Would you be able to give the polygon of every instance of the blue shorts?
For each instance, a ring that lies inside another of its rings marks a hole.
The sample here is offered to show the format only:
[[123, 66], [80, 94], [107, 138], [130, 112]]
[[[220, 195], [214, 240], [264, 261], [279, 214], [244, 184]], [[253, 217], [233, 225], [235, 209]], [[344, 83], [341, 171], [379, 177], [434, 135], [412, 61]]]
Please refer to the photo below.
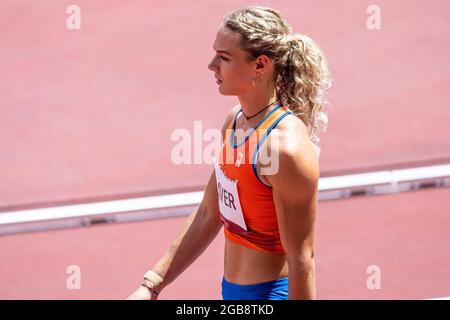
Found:
[[288, 277], [280, 278], [274, 281], [266, 282], [250, 285], [241, 285], [228, 282], [223, 276], [222, 285], [222, 296], [224, 300], [288, 300]]

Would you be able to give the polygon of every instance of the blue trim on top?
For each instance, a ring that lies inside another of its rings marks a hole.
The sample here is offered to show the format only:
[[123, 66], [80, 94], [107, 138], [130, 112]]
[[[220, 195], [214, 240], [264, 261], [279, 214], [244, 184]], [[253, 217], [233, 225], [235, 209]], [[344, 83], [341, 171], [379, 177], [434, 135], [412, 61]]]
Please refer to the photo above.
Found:
[[241, 111], [242, 113], [242, 109], [240, 109], [236, 114], [233, 122], [232, 129], [230, 133], [230, 137], [229, 139], [231, 148], [232, 146], [233, 148], [232, 136], [233, 138], [236, 123], [237, 117], [238, 116]]
[[276, 107], [259, 122], [256, 127], [252, 129], [251, 133], [247, 136], [246, 137], [240, 144], [236, 145], [235, 145], [233, 141], [235, 128], [236, 124], [237, 117], [242, 110], [241, 108], [238, 112], [237, 112], [235, 117], [230, 135], [230, 143], [231, 147], [236, 148], [240, 146], [246, 142], [249, 138], [264, 121], [274, 112], [279, 109], [282, 105], [281, 103]]
[[262, 143], [270, 133], [282, 119], [286, 116], [290, 114], [293, 114], [289, 111], [288, 111], [283, 114], [269, 127], [260, 140], [257, 145], [253, 155], [253, 166], [252, 164], [254, 174], [259, 181], [265, 186], [268, 188], [272, 189], [272, 187], [267, 185], [262, 181], [257, 173], [257, 168], [256, 157], [259, 150], [260, 146]]

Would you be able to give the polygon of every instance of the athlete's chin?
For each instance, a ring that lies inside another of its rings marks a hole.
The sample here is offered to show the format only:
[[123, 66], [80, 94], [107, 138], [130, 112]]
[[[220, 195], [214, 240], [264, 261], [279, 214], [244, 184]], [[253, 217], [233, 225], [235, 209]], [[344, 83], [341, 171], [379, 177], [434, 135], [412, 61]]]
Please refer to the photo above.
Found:
[[236, 96], [237, 94], [235, 90], [232, 90], [228, 88], [221, 86], [220, 85], [218, 89], [220, 94], [226, 96]]

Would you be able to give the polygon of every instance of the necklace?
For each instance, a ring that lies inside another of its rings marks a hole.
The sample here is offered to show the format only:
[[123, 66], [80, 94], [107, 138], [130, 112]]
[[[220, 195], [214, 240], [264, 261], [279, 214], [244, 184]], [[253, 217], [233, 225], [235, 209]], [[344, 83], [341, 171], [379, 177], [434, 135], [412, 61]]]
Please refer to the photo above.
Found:
[[256, 116], [271, 106], [277, 102], [278, 102], [278, 98], [277, 100], [271, 103], [259, 111], [255, 114], [251, 116], [244, 115], [246, 114], [244, 112], [241, 108], [242, 113], [246, 119], [247, 120], [248, 120]]

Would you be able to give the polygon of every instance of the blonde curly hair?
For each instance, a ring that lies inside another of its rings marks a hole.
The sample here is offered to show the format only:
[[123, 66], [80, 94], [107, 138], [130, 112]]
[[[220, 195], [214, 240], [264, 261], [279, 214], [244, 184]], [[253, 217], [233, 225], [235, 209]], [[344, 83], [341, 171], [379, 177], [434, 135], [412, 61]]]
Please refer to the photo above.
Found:
[[240, 34], [240, 48], [249, 53], [249, 59], [254, 60], [260, 55], [264, 54], [273, 59], [276, 72], [276, 77], [275, 81], [278, 98], [292, 113], [303, 121], [309, 130], [311, 140], [317, 144], [321, 133], [326, 131], [328, 120], [326, 108], [326, 90], [332, 86], [326, 59], [320, 48], [312, 39], [305, 35], [293, 33], [291, 27], [282, 17], [279, 11], [267, 7], [251, 6], [230, 13], [224, 17], [223, 24], [229, 29]]

